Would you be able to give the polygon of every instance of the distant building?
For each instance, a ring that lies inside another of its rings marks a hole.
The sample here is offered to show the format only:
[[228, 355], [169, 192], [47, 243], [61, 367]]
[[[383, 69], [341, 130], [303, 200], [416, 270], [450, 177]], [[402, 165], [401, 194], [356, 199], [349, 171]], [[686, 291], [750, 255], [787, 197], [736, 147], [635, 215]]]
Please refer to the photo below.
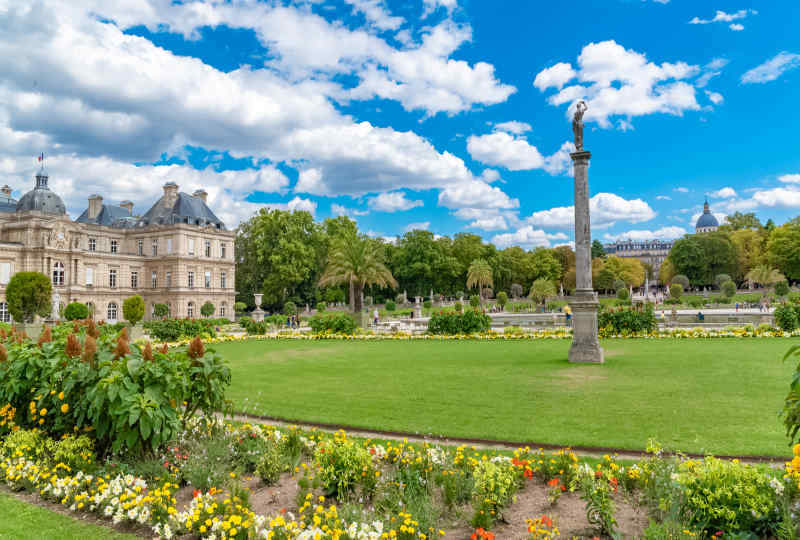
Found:
[[146, 302], [146, 319], [153, 316], [153, 306], [159, 303], [167, 305], [173, 317], [200, 317], [200, 308], [207, 300], [215, 305], [215, 317], [231, 317], [233, 313], [235, 273], [234, 236], [206, 205], [206, 192], [200, 189], [191, 195], [181, 192], [176, 184], [171, 182], [164, 185], [162, 197], [141, 217], [134, 215], [132, 201], [123, 201], [117, 205], [105, 204], [101, 195], [89, 195], [87, 208], [75, 221], [71, 220], [60, 197], [48, 187], [48, 177], [42, 173], [36, 175], [35, 186], [17, 201], [12, 198], [12, 189], [7, 186], [0, 188], [0, 321], [9, 321], [10, 316], [5, 298], [5, 287], [12, 275], [20, 271], [39, 271], [52, 279], [54, 315], [69, 302], [85, 303], [95, 319], [114, 321], [122, 319], [122, 303], [125, 298], [139, 293]]
[[660, 268], [663, 262], [667, 257], [674, 243], [673, 241], [666, 241], [653, 239], [644, 241], [622, 240], [604, 246], [606, 254], [624, 258], [627, 257], [637, 258], [643, 263], [650, 265], [653, 271], [652, 278], [657, 281]]
[[707, 199], [704, 204], [704, 208], [703, 212], [697, 221], [695, 227], [696, 233], [701, 233], [712, 232], [718, 230], [719, 226], [718, 220], [716, 218], [710, 211], [709, 204]]

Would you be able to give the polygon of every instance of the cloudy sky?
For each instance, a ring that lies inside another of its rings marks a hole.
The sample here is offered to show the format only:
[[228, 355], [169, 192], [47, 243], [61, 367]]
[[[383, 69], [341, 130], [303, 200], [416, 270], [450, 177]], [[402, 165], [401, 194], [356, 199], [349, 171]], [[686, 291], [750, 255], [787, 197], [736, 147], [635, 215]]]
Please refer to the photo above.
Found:
[[318, 218], [347, 214], [373, 235], [390, 236], [423, 227], [441, 235], [470, 230], [499, 245], [552, 246], [572, 241], [571, 112], [578, 98], [587, 100], [585, 146], [593, 155], [590, 171], [594, 237], [606, 241], [618, 238], [674, 238], [690, 230], [706, 196], [717, 214], [749, 210], [781, 222], [800, 213], [800, 153], [798, 149], [800, 57], [795, 21], [800, 20], [800, 2], [789, 0], [745, 3], [675, 0], [603, 0], [564, 2], [509, 0], [311, 0], [296, 2], [241, 0], [117, 0], [0, 0], [0, 181], [14, 187], [16, 197], [32, 187], [38, 153], [44, 152], [51, 187], [62, 196], [74, 218], [87, 206], [87, 195], [99, 192], [109, 204], [130, 198], [141, 214], [158, 197], [166, 180], [178, 183], [185, 192], [206, 188], [212, 208], [231, 228], [261, 207], [310, 210]]

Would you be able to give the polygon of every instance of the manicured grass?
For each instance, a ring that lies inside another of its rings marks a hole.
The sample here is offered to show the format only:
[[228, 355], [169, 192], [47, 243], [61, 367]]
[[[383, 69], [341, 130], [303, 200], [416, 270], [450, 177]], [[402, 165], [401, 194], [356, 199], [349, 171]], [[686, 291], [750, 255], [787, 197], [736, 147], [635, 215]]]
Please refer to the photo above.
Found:
[[603, 365], [573, 365], [566, 362], [569, 340], [514, 341], [409, 341], [363, 342], [255, 341], [221, 344], [215, 347], [232, 363], [233, 381], [229, 394], [237, 410], [297, 420], [327, 422], [368, 428], [493, 439], [643, 449], [651, 436], [674, 450], [740, 455], [788, 455], [789, 449], [778, 415], [787, 392], [794, 363], [781, 361], [794, 339], [703, 339], [605, 340], [607, 362]]
[[0, 492], [0, 540], [39, 540], [48, 539], [71, 540], [132, 540], [140, 537], [132, 535], [119, 533], [108, 528], [80, 521], [79, 519], [60, 514], [22, 501], [8, 494]]

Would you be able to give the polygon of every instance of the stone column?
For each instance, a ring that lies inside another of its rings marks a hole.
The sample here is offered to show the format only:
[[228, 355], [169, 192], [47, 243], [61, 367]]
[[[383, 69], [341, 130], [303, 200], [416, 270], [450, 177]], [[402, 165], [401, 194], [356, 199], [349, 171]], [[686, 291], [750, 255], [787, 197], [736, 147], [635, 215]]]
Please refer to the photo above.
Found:
[[575, 363], [600, 363], [604, 361], [603, 351], [599, 344], [597, 314], [599, 305], [592, 286], [591, 238], [590, 227], [590, 217], [588, 183], [588, 167], [591, 154], [587, 151], [580, 151], [571, 154], [574, 166], [575, 247], [576, 255], [576, 289], [574, 295], [570, 300], [570, 305], [573, 312], [573, 325], [574, 331], [573, 340], [569, 353], [569, 361]]

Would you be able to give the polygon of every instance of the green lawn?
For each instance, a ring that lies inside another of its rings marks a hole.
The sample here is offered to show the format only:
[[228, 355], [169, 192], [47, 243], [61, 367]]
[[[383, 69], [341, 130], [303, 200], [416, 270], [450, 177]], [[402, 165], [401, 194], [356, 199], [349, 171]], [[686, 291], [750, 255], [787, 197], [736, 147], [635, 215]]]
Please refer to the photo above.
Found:
[[793, 342], [783, 339], [733, 339], [661, 340], [611, 340], [604, 342], [606, 365], [570, 365], [566, 360], [569, 340], [513, 341], [409, 341], [362, 342], [256, 341], [221, 344], [215, 348], [232, 363], [233, 383], [229, 393], [238, 410], [289, 419], [342, 424], [368, 428], [493, 439], [643, 449], [651, 436], [675, 450], [741, 455], [787, 455], [790, 451], [778, 415], [788, 388], [793, 362], [782, 363], [782, 356]]
[[92, 524], [27, 503], [5, 493], [0, 492], [0, 540], [48, 540], [52, 539], [65, 540], [133, 540], [141, 537], [116, 532], [108, 528]]

